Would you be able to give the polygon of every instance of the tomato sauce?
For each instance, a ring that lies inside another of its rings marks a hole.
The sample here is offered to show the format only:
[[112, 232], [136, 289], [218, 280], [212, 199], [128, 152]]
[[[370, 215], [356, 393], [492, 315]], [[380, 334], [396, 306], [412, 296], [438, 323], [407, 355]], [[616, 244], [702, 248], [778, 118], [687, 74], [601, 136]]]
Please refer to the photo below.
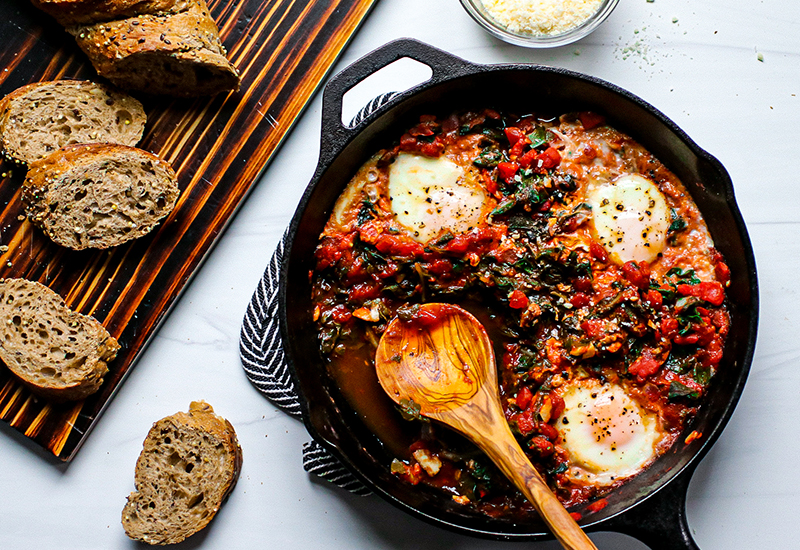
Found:
[[[489, 109], [440, 117], [424, 116], [391, 147], [377, 152], [355, 175], [337, 203], [317, 246], [313, 293], [321, 356], [349, 403], [395, 458], [390, 470], [411, 484], [426, 483], [452, 495], [454, 501], [494, 516], [525, 515], [534, 510], [475, 447], [448, 430], [419, 417], [412, 407], [397, 407], [380, 389], [374, 367], [375, 349], [390, 320], [397, 316], [412, 316], [415, 303], [457, 302], [485, 325], [497, 357], [501, 400], [508, 423], [529, 458], [566, 507], [593, 501], [588, 513], [604, 508], [603, 498], [626, 480], [600, 486], [568, 476], [572, 458], [555, 425], [565, 409], [561, 390], [574, 379], [587, 378], [621, 385], [636, 404], [658, 416], [658, 428], [665, 434], [657, 452], [664, 452], [690, 424], [722, 360], [729, 323], [724, 293], [731, 275], [723, 257], [715, 250], [701, 214], [680, 181], [660, 161], [629, 137], [613, 129], [597, 113], [571, 113], [559, 117], [517, 116]], [[451, 161], [485, 196], [482, 220], [468, 231], [455, 234], [443, 228], [430, 242], [421, 242], [393, 216], [388, 177], [392, 163], [401, 153]], [[663, 248], [651, 261], [616, 261], [599, 237], [587, 197], [592, 186], [633, 174], [652, 182], [666, 201], [671, 217]]]

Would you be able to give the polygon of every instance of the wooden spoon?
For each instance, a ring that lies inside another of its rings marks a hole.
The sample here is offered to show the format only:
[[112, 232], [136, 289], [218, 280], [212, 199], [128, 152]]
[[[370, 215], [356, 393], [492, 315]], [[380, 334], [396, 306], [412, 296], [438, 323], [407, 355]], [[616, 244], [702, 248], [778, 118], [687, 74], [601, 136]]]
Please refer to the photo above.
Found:
[[564, 548], [580, 550], [598, 550], [558, 500], [529, 461], [514, 437], [505, 419], [500, 403], [494, 354], [488, 335], [479, 321], [464, 309], [451, 304], [432, 303], [421, 305], [411, 320], [406, 321], [396, 318], [390, 322], [379, 343], [376, 355], [376, 369], [381, 386], [394, 401], [410, 400], [419, 405], [421, 414], [444, 423], [473, 441], [519, 489], [533, 505]]

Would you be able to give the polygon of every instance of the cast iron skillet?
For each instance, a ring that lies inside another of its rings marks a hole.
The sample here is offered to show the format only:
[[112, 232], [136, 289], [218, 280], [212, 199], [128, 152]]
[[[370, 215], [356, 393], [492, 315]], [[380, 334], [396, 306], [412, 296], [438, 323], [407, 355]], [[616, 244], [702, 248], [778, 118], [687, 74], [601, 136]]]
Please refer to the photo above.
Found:
[[[733, 273], [728, 295], [732, 323], [723, 358], [703, 407], [687, 432], [698, 430], [703, 436], [685, 445], [683, 434], [676, 445], [642, 474], [607, 497], [608, 505], [596, 514], [577, 508], [585, 514], [581, 524], [587, 531], [617, 531], [634, 536], [655, 550], [698, 549], [690, 535], [685, 514], [686, 493], [693, 470], [723, 430], [743, 390], [755, 346], [758, 310], [756, 267], [750, 241], [735, 201], [730, 177], [719, 162], [696, 145], [681, 129], [645, 101], [605, 81], [561, 69], [532, 65], [476, 65], [409, 38], [387, 44], [359, 60], [331, 79], [323, 92], [322, 141], [319, 164], [292, 220], [281, 272], [280, 291], [281, 328], [287, 359], [302, 397], [304, 422], [312, 436], [323, 444], [374, 491], [402, 509], [438, 525], [466, 534], [505, 540], [543, 539], [552, 537], [537, 516], [524, 521], [487, 517], [454, 503], [448, 496], [426, 487], [406, 485], [389, 472], [391, 457], [351, 408], [326, 373], [311, 316], [309, 272], [314, 268], [313, 251], [337, 197], [360, 165], [377, 150], [395, 140], [423, 114], [446, 115], [458, 109], [491, 107], [515, 112], [542, 111], [543, 106], [553, 113], [590, 109], [605, 114], [612, 125], [636, 139], [662, 161], [684, 182], [703, 214], [718, 249], [724, 254]], [[396, 97], [352, 129], [341, 124], [342, 97], [347, 90], [385, 65], [406, 56], [432, 67], [431, 79]]]

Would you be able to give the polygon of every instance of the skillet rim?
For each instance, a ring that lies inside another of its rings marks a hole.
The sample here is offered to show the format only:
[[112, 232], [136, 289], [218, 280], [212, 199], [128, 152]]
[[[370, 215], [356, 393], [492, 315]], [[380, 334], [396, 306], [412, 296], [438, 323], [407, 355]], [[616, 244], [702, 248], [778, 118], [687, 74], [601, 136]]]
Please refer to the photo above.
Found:
[[[731, 362], [740, 371], [710, 434], [705, 434], [694, 449], [684, 448], [680, 452], [688, 456], [684, 464], [670, 471], [667, 479], [631, 504], [607, 516], [595, 519], [591, 517], [579, 522], [583, 528], [592, 531], [614, 528], [611, 521], [630, 513], [634, 508], [658, 495], [667, 486], [682, 478], [686, 488], [693, 470], [715, 443], [729, 421], [742, 394], [753, 358], [757, 336], [759, 308], [758, 281], [754, 254], [747, 230], [735, 199], [732, 180], [720, 161], [698, 145], [676, 124], [660, 111], [641, 98], [616, 85], [596, 77], [561, 68], [535, 64], [474, 64], [412, 39], [401, 39], [387, 44], [360, 59], [330, 80], [324, 91], [322, 118], [322, 143], [317, 168], [300, 201], [289, 228], [281, 269], [279, 293], [279, 310], [281, 334], [285, 342], [291, 342], [288, 320], [288, 284], [293, 247], [301, 219], [311, 200], [312, 194], [332, 164], [361, 133], [383, 116], [400, 107], [406, 101], [434, 88], [455, 80], [492, 72], [515, 71], [550, 73], [600, 87], [645, 111], [681, 142], [719, 177], [724, 193], [724, 204], [733, 221], [743, 249], [750, 303], [748, 308], [747, 341], [739, 357], [733, 357]], [[443, 77], [436, 72], [442, 66], [436, 66], [430, 79], [401, 93], [366, 117], [353, 129], [345, 128], [338, 120], [342, 94], [373, 71], [405, 56], [424, 62], [430, 61], [431, 50], [453, 64]], [[321, 443], [369, 488], [399, 508], [436, 525], [464, 534], [498, 540], [540, 540], [553, 537], [550, 533], [492, 532], [474, 529], [427, 514], [397, 498], [362, 472], [345, 453], [321, 434], [314, 422], [307, 399], [302, 390], [304, 384], [295, 368], [292, 344], [284, 348], [290, 375], [298, 388], [304, 424], [314, 439]], [[382, 54], [375, 68], [375, 54]], [[356, 74], [366, 69], [370, 70], [365, 74]]]

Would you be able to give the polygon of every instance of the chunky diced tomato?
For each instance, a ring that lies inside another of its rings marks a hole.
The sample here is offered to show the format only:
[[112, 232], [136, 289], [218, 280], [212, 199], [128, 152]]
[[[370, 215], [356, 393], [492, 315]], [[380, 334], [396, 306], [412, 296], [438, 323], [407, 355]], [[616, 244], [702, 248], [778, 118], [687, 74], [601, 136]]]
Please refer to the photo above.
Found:
[[438, 135], [437, 138], [432, 142], [418, 142], [417, 150], [422, 154], [426, 156], [433, 157], [439, 157], [443, 153], [445, 146], [443, 142], [439, 139]]
[[482, 175], [485, 187], [488, 193], [493, 194], [497, 192], [498, 188], [498, 184], [492, 176], [485, 172], [483, 172]]
[[623, 274], [626, 280], [635, 286], [640, 289], [644, 289], [648, 288], [650, 279], [650, 270], [648, 262], [641, 262], [627, 261], [622, 267]]
[[598, 512], [604, 508], [608, 505], [608, 501], [604, 498], [602, 498], [588, 505], [587, 508], [590, 512]]
[[582, 124], [585, 130], [589, 130], [598, 126], [605, 124], [605, 117], [601, 115], [591, 111], [585, 111], [580, 113], [579, 113], [578, 117]]
[[726, 336], [728, 332], [730, 324], [730, 319], [726, 311], [722, 310], [716, 310], [712, 312], [710, 317], [713, 324], [718, 329], [717, 331], [720, 336]]
[[501, 178], [508, 183], [512, 179], [519, 169], [519, 164], [515, 162], [500, 162], [497, 167], [498, 173]]
[[551, 417], [551, 421], [553, 421], [560, 417], [564, 411], [565, 407], [565, 403], [563, 399], [559, 394], [551, 392], [548, 396], [551, 402], [552, 406], [550, 415]]
[[581, 323], [580, 327], [589, 337], [594, 340], [598, 340], [602, 338], [604, 334], [605, 325], [605, 321], [600, 319], [587, 319]]
[[378, 297], [380, 294], [380, 288], [377, 283], [371, 282], [365, 282], [363, 283], [359, 283], [353, 286], [348, 289], [348, 296], [351, 302], [362, 304], [366, 301]]
[[592, 240], [589, 247], [590, 249], [589, 251], [592, 258], [598, 261], [605, 263], [608, 261], [608, 255], [606, 249], [599, 243], [593, 240]]
[[551, 146], [549, 147], [538, 156], [536, 167], [542, 170], [549, 170], [554, 168], [560, 164], [561, 160], [561, 156], [557, 149]]
[[686, 335], [678, 335], [673, 339], [674, 343], [680, 345], [684, 345], [697, 344], [699, 339], [699, 334], [688, 334]]
[[421, 244], [410, 239], [386, 233], [383, 233], [376, 238], [375, 245], [379, 252], [395, 256], [406, 257], [422, 254], [424, 250]]
[[413, 321], [419, 325], [424, 326], [432, 326], [441, 324], [442, 320], [438, 312], [425, 309], [422, 309], [414, 316]]
[[717, 277], [723, 284], [728, 282], [730, 279], [730, 269], [724, 261], [720, 259], [715, 265], [715, 273]]
[[535, 452], [540, 456], [545, 457], [549, 456], [553, 454], [555, 449], [553, 443], [543, 437], [535, 436], [529, 441], [528, 446], [531, 450]]
[[331, 319], [339, 323], [345, 323], [351, 319], [352, 315], [346, 306], [340, 304], [336, 306], [330, 310]]
[[534, 430], [535, 426], [535, 422], [533, 419], [530, 410], [517, 414], [516, 417], [517, 427], [522, 435], [525, 436], [529, 434]]
[[652, 289], [648, 289], [645, 295], [645, 300], [653, 309], [660, 310], [663, 304], [663, 298], [660, 292], [656, 290]]
[[428, 271], [434, 274], [440, 276], [452, 272], [453, 266], [451, 261], [446, 259], [438, 259], [426, 265]]
[[541, 422], [537, 421], [534, 427], [534, 431], [539, 433], [546, 438], [553, 442], [557, 441], [559, 437], [559, 433], [557, 429], [553, 426], [545, 422]]
[[590, 293], [594, 291], [593, 282], [590, 277], [579, 277], [573, 281], [573, 285], [576, 290], [583, 292]]
[[342, 256], [344, 251], [352, 248], [355, 236], [354, 232], [353, 234], [344, 235], [339, 237], [326, 237], [314, 253], [318, 263], [317, 270], [323, 270], [331, 266], [336, 264]]
[[527, 307], [529, 302], [528, 298], [522, 291], [518, 290], [514, 290], [509, 297], [509, 306], [513, 309], [523, 309]]
[[724, 292], [724, 288], [722, 284], [718, 282], [701, 282], [695, 285], [680, 284], [676, 287], [680, 294], [686, 296], [695, 296], [713, 305], [718, 306], [722, 305], [725, 297]]
[[570, 299], [570, 304], [575, 308], [581, 308], [589, 305], [590, 301], [589, 297], [585, 293], [579, 292], [575, 292]]
[[443, 248], [447, 252], [460, 255], [464, 255], [468, 251], [479, 255], [491, 250], [505, 234], [508, 229], [504, 226], [489, 226], [476, 229], [468, 233], [459, 234], [449, 241]]
[[659, 357], [655, 356], [649, 348], [645, 348], [640, 356], [628, 368], [629, 373], [635, 376], [640, 380], [642, 380], [656, 373], [660, 367], [664, 360]]
[[528, 168], [536, 161], [538, 157], [538, 153], [535, 149], [531, 149], [523, 154], [517, 158], [517, 161], [522, 168]]
[[529, 406], [532, 400], [533, 394], [527, 386], [524, 386], [519, 390], [515, 399], [516, 405], [522, 410], [526, 410]]
[[724, 288], [720, 282], [702, 282], [697, 285], [699, 297], [703, 300], [708, 302], [716, 306], [721, 306], [725, 298], [724, 292]]
[[678, 320], [672, 317], [665, 316], [662, 319], [660, 327], [660, 331], [665, 338], [670, 339], [677, 333], [679, 326]]
[[406, 150], [415, 146], [417, 142], [416, 138], [409, 133], [401, 135], [400, 142], [400, 149]]
[[513, 146], [517, 143], [522, 140], [527, 139], [526, 134], [520, 128], [514, 127], [508, 127], [503, 130], [511, 146]]

